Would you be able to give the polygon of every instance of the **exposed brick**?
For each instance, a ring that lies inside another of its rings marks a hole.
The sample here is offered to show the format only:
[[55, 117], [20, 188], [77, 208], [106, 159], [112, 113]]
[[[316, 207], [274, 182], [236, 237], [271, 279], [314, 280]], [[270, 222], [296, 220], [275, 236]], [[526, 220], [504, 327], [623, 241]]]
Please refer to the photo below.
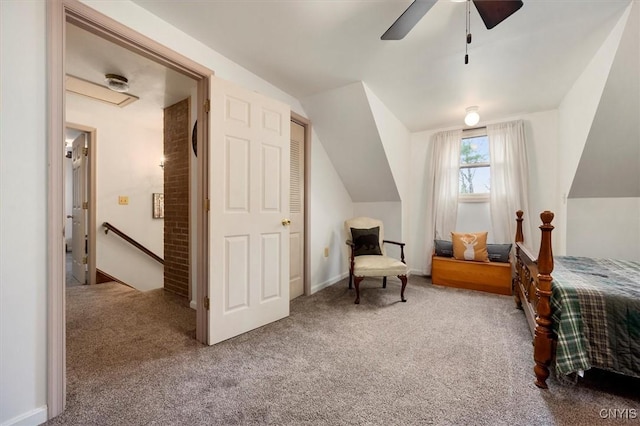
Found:
[[164, 177], [165, 210], [164, 227], [164, 257], [165, 261], [164, 274], [164, 286], [165, 290], [188, 297], [189, 291], [189, 267], [190, 263], [189, 248], [189, 181], [190, 177], [189, 162], [191, 145], [190, 112], [190, 101], [188, 98], [164, 109], [164, 154], [165, 158]]

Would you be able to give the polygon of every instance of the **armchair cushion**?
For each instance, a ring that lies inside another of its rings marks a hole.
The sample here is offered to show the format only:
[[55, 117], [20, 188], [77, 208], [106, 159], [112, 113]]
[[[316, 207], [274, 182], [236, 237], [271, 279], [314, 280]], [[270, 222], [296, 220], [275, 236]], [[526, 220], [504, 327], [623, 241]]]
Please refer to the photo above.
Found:
[[363, 255], [354, 259], [354, 269], [353, 273], [355, 276], [368, 277], [407, 275], [408, 271], [407, 265], [396, 259], [390, 257], [377, 255]]
[[379, 227], [375, 227], [367, 229], [350, 228], [353, 240], [352, 240], [354, 247], [354, 256], [373, 255], [382, 255], [379, 242]]

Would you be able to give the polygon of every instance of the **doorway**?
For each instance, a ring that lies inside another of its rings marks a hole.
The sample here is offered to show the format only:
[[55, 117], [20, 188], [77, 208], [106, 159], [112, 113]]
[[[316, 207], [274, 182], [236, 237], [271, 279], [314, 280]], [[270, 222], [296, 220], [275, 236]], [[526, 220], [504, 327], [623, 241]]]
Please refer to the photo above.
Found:
[[[96, 158], [96, 129], [91, 127], [75, 123], [66, 123], [65, 132], [65, 217], [65, 286], [82, 285], [87, 284], [91, 285], [96, 283], [96, 248], [95, 240], [96, 208], [95, 201], [96, 187], [95, 180]], [[77, 139], [82, 138], [82, 143]]]
[[308, 192], [310, 172], [311, 124], [309, 120], [292, 112], [291, 117], [290, 172], [290, 288], [289, 296], [291, 300], [303, 295], [311, 295], [309, 272], [309, 239], [307, 233], [309, 226], [309, 201]]
[[[65, 30], [68, 22], [99, 36], [193, 79], [197, 82], [196, 99], [199, 126], [197, 138], [204, 155], [198, 157], [198, 216], [196, 229], [198, 253], [198, 259], [207, 258], [207, 247], [205, 239], [199, 235], [206, 235], [207, 224], [203, 206], [208, 192], [206, 175], [207, 165], [207, 148], [203, 142], [208, 139], [208, 122], [203, 106], [208, 96], [212, 71], [164, 47], [78, 2], [70, 0], [52, 0], [48, 5], [47, 17], [48, 25], [49, 56], [48, 137], [49, 151], [48, 248], [49, 257], [48, 268], [49, 292], [48, 296], [47, 383], [47, 402], [49, 419], [64, 411], [66, 393], [65, 372], [65, 286], [64, 225], [65, 221], [64, 196], [64, 158], [60, 154], [63, 149], [65, 118], [64, 100], [65, 94]], [[207, 262], [198, 262], [198, 287], [196, 339], [206, 343], [207, 330], [206, 313], [204, 307], [204, 299], [207, 289], [204, 283], [208, 277]], [[151, 198], [147, 205], [151, 211]]]

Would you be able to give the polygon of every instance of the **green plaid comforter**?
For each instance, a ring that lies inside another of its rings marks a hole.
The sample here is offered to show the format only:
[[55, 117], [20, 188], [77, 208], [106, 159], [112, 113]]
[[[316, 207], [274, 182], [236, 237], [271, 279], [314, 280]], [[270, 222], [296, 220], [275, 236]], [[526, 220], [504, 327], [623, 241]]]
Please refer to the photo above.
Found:
[[551, 305], [554, 330], [557, 337], [556, 359], [556, 372], [560, 375], [565, 375], [594, 367], [633, 376], [640, 377], [640, 262], [563, 256], [554, 258], [555, 264], [553, 274]]

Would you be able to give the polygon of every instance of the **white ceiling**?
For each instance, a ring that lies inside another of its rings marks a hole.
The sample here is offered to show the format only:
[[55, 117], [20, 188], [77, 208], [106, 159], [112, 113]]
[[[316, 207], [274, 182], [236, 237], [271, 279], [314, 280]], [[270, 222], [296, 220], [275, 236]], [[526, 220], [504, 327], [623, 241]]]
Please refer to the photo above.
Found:
[[465, 3], [440, 0], [404, 39], [399, 41], [381, 41], [380, 36], [409, 5], [411, 0], [188, 0], [176, 1], [132, 0], [146, 9], [297, 98], [302, 98], [362, 80], [411, 131], [461, 125], [465, 106], [479, 105], [482, 120], [494, 120], [518, 114], [556, 108], [631, 0], [524, 0], [524, 7], [493, 29], [487, 31], [473, 6], [471, 17], [473, 40], [469, 50], [470, 64], [464, 66], [465, 30]]
[[128, 78], [130, 87], [129, 92], [141, 99], [125, 108], [134, 109], [138, 112], [145, 109], [162, 109], [190, 96], [190, 91], [197, 84], [194, 80], [144, 57], [71, 24], [66, 25], [66, 59], [65, 64], [67, 73], [98, 84], [106, 86], [104, 80], [107, 73], [118, 74]]

